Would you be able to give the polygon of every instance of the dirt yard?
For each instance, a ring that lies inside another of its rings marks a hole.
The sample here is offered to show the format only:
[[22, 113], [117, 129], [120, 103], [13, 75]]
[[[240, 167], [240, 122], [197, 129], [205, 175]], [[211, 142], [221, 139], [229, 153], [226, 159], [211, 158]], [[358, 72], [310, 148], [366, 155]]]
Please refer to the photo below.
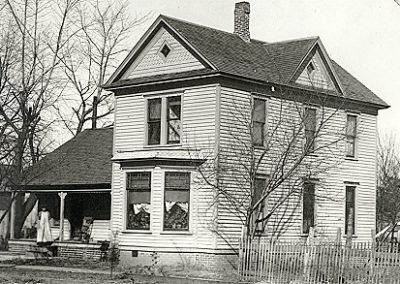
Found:
[[78, 284], [83, 283], [88, 284], [99, 283], [112, 284], [110, 283], [119, 284], [125, 284], [129, 283], [140, 284], [194, 284], [218, 283], [225, 284], [221, 282], [182, 279], [169, 277], [154, 277], [143, 275], [117, 274], [112, 280], [108, 274], [98, 274], [56, 271], [33, 270], [10, 267], [0, 267], [0, 283], [15, 284], [19, 283], [30, 284], [46, 284], [50, 283], [55, 284]]

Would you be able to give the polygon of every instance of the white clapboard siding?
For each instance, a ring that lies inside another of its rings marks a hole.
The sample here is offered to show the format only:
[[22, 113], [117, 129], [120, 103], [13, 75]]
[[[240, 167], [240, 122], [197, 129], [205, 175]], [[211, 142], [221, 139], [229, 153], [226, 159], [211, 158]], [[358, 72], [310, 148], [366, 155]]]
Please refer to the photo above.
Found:
[[[316, 205], [315, 212], [316, 232], [319, 237], [329, 239], [335, 238], [338, 227], [344, 232], [345, 198], [345, 182], [351, 182], [356, 183], [356, 232], [357, 240], [362, 241], [369, 240], [375, 224], [375, 202], [376, 132], [376, 116], [362, 113], [358, 118], [359, 125], [357, 141], [357, 159], [344, 159], [345, 141], [341, 141], [321, 151], [321, 157], [310, 157], [321, 162], [329, 155], [329, 161], [331, 168], [326, 172], [319, 175], [319, 181], [316, 187]], [[221, 92], [220, 159], [224, 161], [224, 166], [237, 169], [231, 173], [226, 173], [221, 176], [222, 182], [237, 196], [246, 192], [236, 177], [244, 170], [237, 166], [237, 161], [240, 156], [240, 148], [237, 141], [248, 139], [248, 131], [244, 123], [243, 115], [250, 112], [250, 93], [222, 87]], [[218, 248], [227, 248], [229, 244], [235, 244], [241, 233], [242, 222], [237, 214], [233, 214], [221, 197], [218, 208], [218, 223], [219, 233], [222, 237], [218, 239]], [[298, 104], [291, 102], [284, 102], [272, 97], [267, 100], [267, 118], [268, 130], [278, 121], [284, 126], [279, 131], [276, 139], [285, 134], [285, 126], [298, 120]], [[326, 116], [332, 115], [327, 125], [323, 129], [321, 138], [316, 144], [323, 145], [336, 140], [345, 132], [347, 112], [337, 109], [317, 107], [317, 119], [322, 119], [322, 113]], [[282, 232], [282, 237], [289, 239], [302, 237], [302, 205], [301, 200], [295, 199], [284, 208], [293, 215], [289, 218], [282, 218], [277, 212], [268, 224], [269, 231], [278, 222], [285, 222], [286, 228]], [[263, 173], [267, 173], [273, 162], [273, 158], [270, 163], [266, 162], [259, 168]], [[282, 102], [286, 111], [284, 121], [279, 120]], [[277, 196], [272, 195], [267, 202], [267, 207], [276, 201]], [[287, 185], [283, 184], [280, 189], [284, 191]], [[303, 172], [299, 171], [296, 177], [301, 177]], [[279, 151], [271, 147], [270, 152]]]
[[[164, 74], [181, 72], [195, 70], [205, 68], [202, 64], [184, 47], [168, 32], [163, 28], [161, 28], [149, 43], [138, 56], [132, 65], [123, 76], [123, 79], [140, 77]], [[165, 43], [166, 43], [171, 50], [166, 59], [160, 52]]]
[[93, 222], [90, 237], [92, 239], [95, 241], [109, 241], [111, 237], [110, 226], [110, 220], [93, 220]]
[[[119, 164], [115, 163], [113, 169], [112, 214], [112, 230], [119, 232], [118, 240], [120, 248], [124, 250], [155, 250], [174, 251], [178, 250], [190, 252], [215, 250], [216, 245], [215, 238], [211, 229], [213, 222], [213, 192], [202, 180], [193, 168], [177, 167], [146, 167], [152, 174], [151, 215], [150, 231], [143, 233], [131, 230], [125, 230], [126, 207], [125, 177], [127, 171], [140, 170], [142, 168], [120, 168]], [[148, 93], [116, 96], [117, 106], [115, 127], [114, 154], [123, 153], [141, 154], [149, 152], [155, 155], [170, 153], [171, 158], [182, 155], [182, 151], [199, 151], [206, 154], [212, 152], [215, 146], [216, 85], [200, 86], [168, 91], [168, 95], [175, 94], [183, 96], [182, 107], [182, 145], [175, 145], [171, 147], [164, 145], [148, 147], [145, 144], [145, 100], [150, 96], [163, 96], [163, 93]], [[163, 232], [164, 188], [164, 175], [167, 170], [171, 171], [182, 170], [191, 172], [190, 215], [189, 232], [175, 233]]]

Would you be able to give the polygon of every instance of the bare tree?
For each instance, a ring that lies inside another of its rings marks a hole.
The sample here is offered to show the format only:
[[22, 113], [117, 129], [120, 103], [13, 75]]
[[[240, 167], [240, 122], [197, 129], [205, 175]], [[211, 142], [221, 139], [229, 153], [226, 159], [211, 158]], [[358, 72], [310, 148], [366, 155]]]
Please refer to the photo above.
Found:
[[14, 193], [13, 201], [18, 209], [15, 220], [15, 237], [18, 237], [21, 228], [26, 217], [35, 201], [34, 194], [26, 201], [21, 190], [26, 182], [26, 169], [37, 162], [46, 146], [51, 140], [48, 133], [54, 118], [49, 110], [58, 98], [54, 90], [58, 87], [57, 80], [57, 74], [60, 63], [60, 52], [73, 33], [70, 24], [73, 20], [74, 10], [79, 0], [56, 1], [26, 0], [19, 2], [4, 0], [0, 11], [2, 26], [0, 33], [0, 133], [0, 163], [10, 165], [7, 175], [7, 184]]
[[380, 139], [378, 145], [378, 172], [377, 205], [377, 225], [382, 229], [386, 226], [391, 226], [390, 234], [392, 239], [397, 225], [400, 220], [400, 148], [395, 136], [391, 135], [392, 136], [387, 136]]
[[[207, 161], [198, 168], [204, 182], [215, 190], [215, 201], [219, 210], [228, 212], [243, 224], [248, 236], [253, 237], [262, 233], [268, 228], [268, 235], [272, 238], [277, 238], [286, 231], [297, 212], [304, 197], [314, 200], [328, 198], [336, 201], [336, 196], [328, 194], [323, 195], [327, 173], [341, 162], [343, 155], [346, 123], [340, 118], [342, 114], [343, 98], [311, 91], [283, 89], [278, 88], [267, 101], [265, 96], [236, 95], [232, 97], [230, 102], [224, 101], [226, 105], [222, 112], [225, 116], [220, 127], [220, 146], [216, 153], [209, 154]], [[223, 227], [213, 229], [224, 238]], [[318, 188], [307, 189], [307, 184], [317, 184]], [[303, 226], [314, 227], [313, 219]]]
[[133, 16], [128, 13], [128, 2], [88, 0], [80, 5], [78, 26], [80, 30], [79, 36], [63, 49], [63, 61], [64, 71], [68, 81], [64, 93], [62, 104], [57, 107], [62, 122], [68, 131], [74, 136], [80, 133], [91, 120], [96, 128], [96, 119], [102, 119], [106, 123], [111, 123], [107, 119], [114, 109], [112, 102], [112, 93], [105, 91], [101, 88], [119, 60], [121, 55], [125, 53], [128, 39], [132, 34], [133, 29], [145, 21], [148, 16], [138, 17]]

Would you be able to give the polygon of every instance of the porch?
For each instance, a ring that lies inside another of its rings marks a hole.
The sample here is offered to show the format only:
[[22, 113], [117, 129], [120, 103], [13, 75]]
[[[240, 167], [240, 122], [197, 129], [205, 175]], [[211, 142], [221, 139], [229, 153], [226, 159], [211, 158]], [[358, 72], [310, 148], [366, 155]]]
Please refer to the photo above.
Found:
[[[21, 234], [24, 239], [28, 239], [36, 240], [38, 213], [42, 208], [46, 208], [50, 214], [50, 224], [52, 239], [62, 242], [66, 241], [70, 241], [86, 243], [92, 243], [100, 241], [110, 241], [110, 208], [111, 198], [110, 189], [74, 189], [64, 191], [48, 190], [33, 190], [25, 194], [36, 194], [37, 200], [31, 212], [26, 219]], [[11, 216], [15, 215], [12, 207]], [[15, 229], [11, 227], [11, 232]]]
[[[44, 248], [40, 251], [37, 246], [36, 241], [32, 239], [20, 239], [18, 240], [9, 240], [9, 252], [15, 255], [26, 257], [52, 257], [54, 256], [71, 259], [84, 259], [101, 260], [106, 259], [107, 254], [109, 246], [109, 242], [105, 241], [101, 241], [88, 243], [84, 243], [70, 240], [71, 241], [55, 241], [49, 248]], [[47, 249], [48, 253], [46, 255], [46, 249]]]

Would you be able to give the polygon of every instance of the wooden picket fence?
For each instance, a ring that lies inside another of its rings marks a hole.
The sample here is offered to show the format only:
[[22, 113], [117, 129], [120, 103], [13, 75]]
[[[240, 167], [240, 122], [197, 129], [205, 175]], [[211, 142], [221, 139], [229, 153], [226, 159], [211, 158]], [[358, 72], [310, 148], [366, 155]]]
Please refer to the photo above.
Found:
[[296, 284], [311, 283], [339, 283], [343, 284], [380, 283], [385, 284], [400, 283], [400, 253], [398, 244], [354, 243], [350, 246], [343, 244], [328, 244], [308, 245], [297, 243], [288, 243], [261, 241], [254, 239], [245, 239], [241, 241], [238, 272], [242, 280], [249, 281], [262, 281], [269, 284], [282, 283]]

